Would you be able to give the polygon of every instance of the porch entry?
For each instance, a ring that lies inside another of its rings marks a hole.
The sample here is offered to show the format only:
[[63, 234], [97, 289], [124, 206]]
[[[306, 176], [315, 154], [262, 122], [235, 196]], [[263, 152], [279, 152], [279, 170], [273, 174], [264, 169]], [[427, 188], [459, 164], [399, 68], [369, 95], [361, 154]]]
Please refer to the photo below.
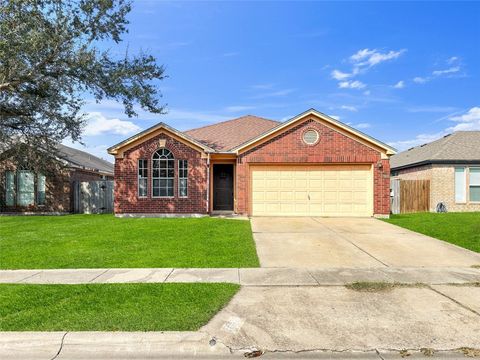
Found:
[[234, 183], [233, 179], [234, 171], [234, 164], [213, 164], [213, 211], [233, 211], [234, 197], [234, 189], [233, 187]]

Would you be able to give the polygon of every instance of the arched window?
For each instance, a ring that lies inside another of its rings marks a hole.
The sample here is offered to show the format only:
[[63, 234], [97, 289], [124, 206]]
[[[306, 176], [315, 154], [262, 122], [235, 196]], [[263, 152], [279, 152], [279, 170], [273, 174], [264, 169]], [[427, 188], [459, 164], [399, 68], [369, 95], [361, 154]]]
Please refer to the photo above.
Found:
[[163, 148], [163, 149], [158, 150], [153, 154], [152, 161], [152, 197], [174, 197], [174, 157], [172, 153], [167, 149]]

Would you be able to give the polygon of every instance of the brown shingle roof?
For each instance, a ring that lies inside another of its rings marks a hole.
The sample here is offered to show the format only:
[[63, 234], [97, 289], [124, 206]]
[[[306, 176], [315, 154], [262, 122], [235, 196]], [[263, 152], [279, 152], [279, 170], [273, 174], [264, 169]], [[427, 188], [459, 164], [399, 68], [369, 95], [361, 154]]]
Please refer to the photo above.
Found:
[[279, 122], [251, 115], [247, 115], [238, 118], [210, 125], [185, 131], [185, 133], [217, 151], [227, 151], [271, 129], [279, 124]]
[[421, 145], [400, 153], [391, 157], [390, 164], [392, 169], [410, 167], [416, 164], [422, 164], [438, 162], [446, 163], [470, 162], [475, 161], [480, 163], [480, 131], [459, 131], [427, 144]]

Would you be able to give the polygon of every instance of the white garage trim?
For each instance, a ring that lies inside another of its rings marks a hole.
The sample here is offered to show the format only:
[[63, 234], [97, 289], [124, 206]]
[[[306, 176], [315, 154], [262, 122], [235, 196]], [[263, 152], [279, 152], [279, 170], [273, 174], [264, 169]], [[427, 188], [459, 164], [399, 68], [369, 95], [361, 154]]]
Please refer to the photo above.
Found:
[[373, 168], [371, 164], [343, 164], [321, 165], [251, 165], [250, 170], [250, 213], [255, 216], [373, 216]]

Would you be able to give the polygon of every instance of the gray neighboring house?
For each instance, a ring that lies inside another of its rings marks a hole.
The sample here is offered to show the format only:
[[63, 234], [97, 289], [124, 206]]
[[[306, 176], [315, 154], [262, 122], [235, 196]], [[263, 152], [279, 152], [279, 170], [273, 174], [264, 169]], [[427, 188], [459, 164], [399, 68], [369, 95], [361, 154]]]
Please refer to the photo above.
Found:
[[430, 180], [430, 211], [435, 211], [436, 205], [440, 202], [445, 203], [449, 212], [480, 211], [480, 131], [458, 131], [430, 143], [415, 147], [390, 157], [392, 179], [413, 180]]
[[114, 167], [112, 163], [81, 150], [59, 144], [59, 159], [65, 167], [57, 173], [48, 175], [34, 173], [29, 168], [20, 168], [11, 160], [0, 162], [0, 213], [69, 213], [73, 211], [73, 184], [78, 181], [113, 180]]

